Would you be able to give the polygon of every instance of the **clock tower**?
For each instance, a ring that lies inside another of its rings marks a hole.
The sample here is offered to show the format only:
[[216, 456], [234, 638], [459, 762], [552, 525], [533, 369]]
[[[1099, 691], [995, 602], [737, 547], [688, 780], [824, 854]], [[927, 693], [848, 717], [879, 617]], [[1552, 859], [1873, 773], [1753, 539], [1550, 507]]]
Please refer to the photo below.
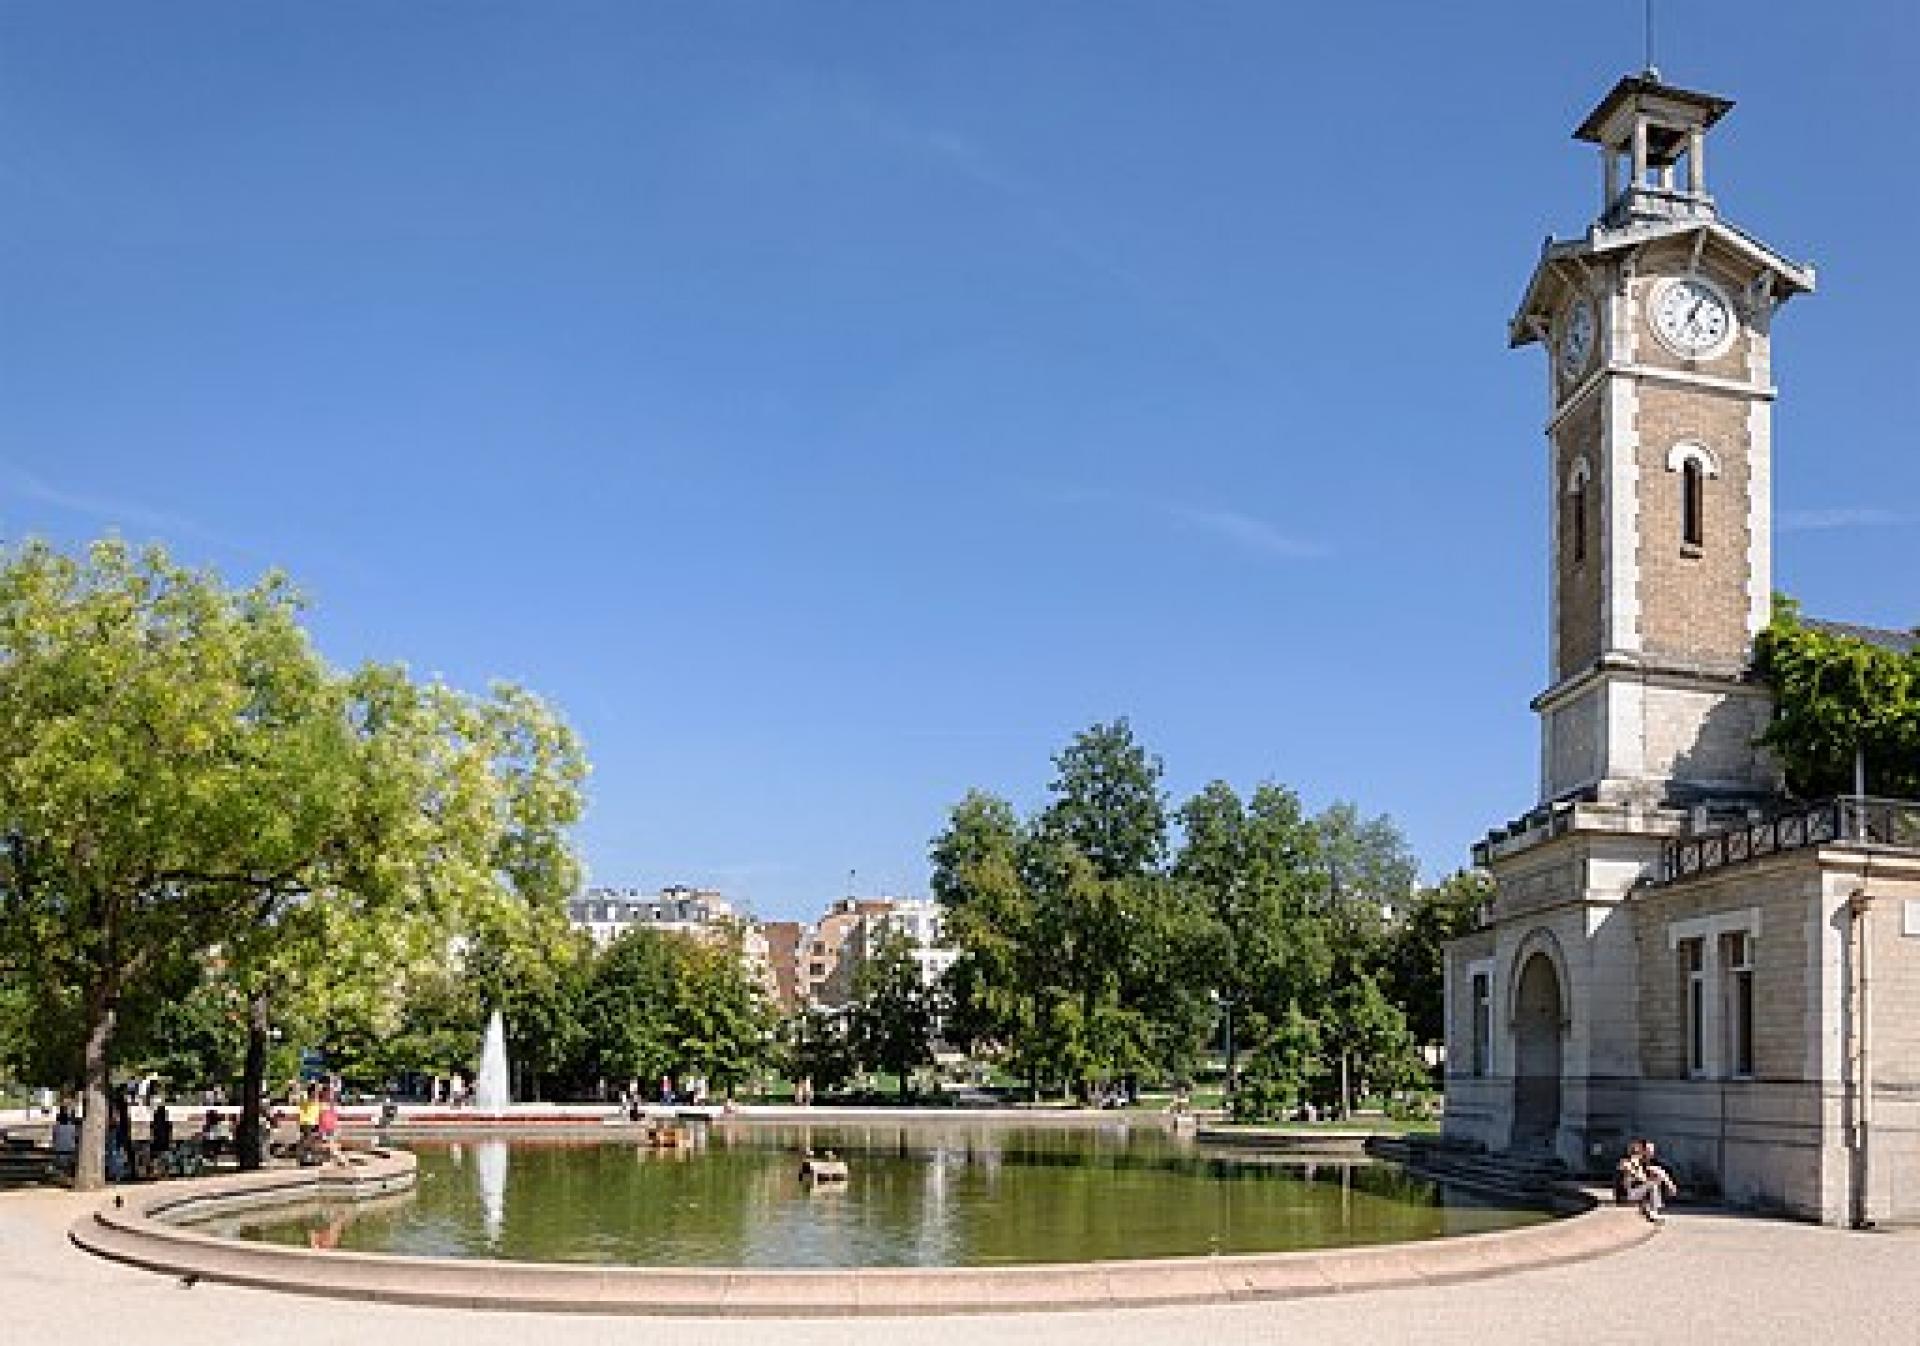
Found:
[[[1532, 703], [1542, 726], [1538, 803], [1475, 847], [1497, 888], [1487, 927], [1451, 948], [1448, 1133], [1502, 1150], [1548, 1153], [1577, 1168], [1618, 1144], [1646, 1103], [1640, 1088], [1649, 1051], [1663, 1050], [1643, 991], [1679, 985], [1662, 971], [1643, 984], [1639, 965], [1650, 939], [1636, 924], [1637, 896], [1659, 877], [1668, 845], [1778, 806], [1779, 769], [1757, 742], [1771, 718], [1771, 697], [1752, 675], [1751, 644], [1771, 612], [1771, 334], [1779, 306], [1814, 287], [1814, 274], [1724, 221], [1706, 180], [1708, 136], [1732, 106], [1727, 99], [1668, 85], [1651, 71], [1619, 80], [1574, 133], [1598, 151], [1599, 213], [1578, 237], [1545, 243], [1508, 331], [1512, 346], [1540, 345], [1546, 357], [1547, 534], [1551, 599], [1547, 684]], [[1701, 954], [1702, 977], [1717, 973], [1722, 947]]]
[[1739, 804], [1777, 789], [1777, 769], [1754, 743], [1768, 721], [1770, 701], [1748, 675], [1752, 639], [1769, 620], [1771, 595], [1771, 330], [1775, 310], [1815, 284], [1811, 268], [1793, 263], [1723, 220], [1706, 183], [1708, 133], [1733, 105], [1726, 99], [1665, 84], [1650, 71], [1622, 79], [1576, 129], [1574, 138], [1597, 147], [1602, 188], [1599, 215], [1579, 238], [1546, 242], [1508, 333], [1513, 346], [1539, 343], [1546, 353], [1551, 617], [1548, 685], [1533, 703], [1541, 721], [1540, 803], [1588, 802], [1632, 809]]

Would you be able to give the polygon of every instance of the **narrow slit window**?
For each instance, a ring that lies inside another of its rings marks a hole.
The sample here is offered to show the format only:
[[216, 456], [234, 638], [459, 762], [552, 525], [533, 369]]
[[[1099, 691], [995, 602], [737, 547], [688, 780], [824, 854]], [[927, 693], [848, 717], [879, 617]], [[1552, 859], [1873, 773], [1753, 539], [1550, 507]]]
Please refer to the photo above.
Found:
[[1575, 564], [1584, 563], [1587, 551], [1587, 537], [1588, 493], [1585, 479], [1576, 482], [1572, 492], [1570, 505], [1572, 541], [1572, 559]]
[[1682, 466], [1682, 542], [1684, 546], [1698, 548], [1704, 546], [1704, 473], [1698, 459], [1689, 458]]
[[1726, 972], [1726, 1026], [1729, 1074], [1737, 1078], [1751, 1078], [1754, 1073], [1753, 1053], [1754, 1015], [1752, 940], [1745, 932], [1735, 932], [1724, 937], [1723, 962]]
[[1472, 1075], [1487, 1076], [1491, 1069], [1491, 1052], [1492, 1022], [1490, 977], [1484, 973], [1477, 973], [1471, 978], [1473, 1023], [1472, 1050]]
[[1705, 1074], [1705, 1035], [1706, 983], [1704, 961], [1704, 941], [1696, 938], [1684, 941], [1680, 944], [1685, 1030], [1687, 1075], [1697, 1078]]

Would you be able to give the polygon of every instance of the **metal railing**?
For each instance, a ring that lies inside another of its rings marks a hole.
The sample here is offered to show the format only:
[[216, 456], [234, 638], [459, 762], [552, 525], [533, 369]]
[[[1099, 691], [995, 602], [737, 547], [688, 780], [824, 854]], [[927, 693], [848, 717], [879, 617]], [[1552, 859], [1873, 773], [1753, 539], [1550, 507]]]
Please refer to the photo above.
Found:
[[1756, 822], [1708, 833], [1665, 842], [1658, 882], [1669, 883], [1773, 855], [1829, 844], [1852, 844], [1920, 850], [1920, 802], [1847, 795], [1781, 813]]

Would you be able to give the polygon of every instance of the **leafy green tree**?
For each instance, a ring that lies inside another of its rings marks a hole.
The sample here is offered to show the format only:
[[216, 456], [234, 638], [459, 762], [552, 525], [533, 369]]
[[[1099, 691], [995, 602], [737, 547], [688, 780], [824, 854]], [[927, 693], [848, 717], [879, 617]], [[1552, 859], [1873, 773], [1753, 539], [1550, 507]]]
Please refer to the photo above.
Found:
[[1314, 995], [1329, 974], [1328, 924], [1315, 899], [1318, 885], [1317, 834], [1292, 791], [1274, 784], [1261, 785], [1245, 805], [1227, 783], [1215, 781], [1179, 809], [1185, 841], [1174, 863], [1174, 876], [1206, 906], [1216, 930], [1208, 983], [1240, 1031], [1227, 1039], [1227, 1076], [1236, 1081], [1238, 1047], [1260, 1041], [1261, 1025], [1281, 1022], [1288, 1007]]
[[570, 926], [563, 909], [552, 905], [524, 905], [500, 909], [475, 929], [459, 955], [464, 978], [476, 1002], [474, 1023], [496, 1008], [502, 1013], [509, 1061], [538, 1098], [543, 1084], [584, 1086], [582, 1055], [586, 1046], [581, 1016], [593, 957], [590, 937]]
[[70, 994], [78, 1004], [85, 1114], [75, 1184], [85, 1190], [103, 1184], [108, 1084], [128, 999], [180, 961], [216, 954], [250, 992], [245, 1103], [253, 1109], [264, 1072], [268, 989], [323, 960], [316, 909], [397, 925], [471, 908], [537, 879], [571, 886], [571, 850], [563, 832], [578, 814], [582, 765], [573, 736], [530, 695], [504, 688], [486, 703], [383, 667], [339, 675], [311, 648], [291, 585], [276, 573], [243, 590], [174, 564], [163, 551], [102, 541], [80, 559], [28, 542], [0, 563], [0, 818], [9, 842], [0, 858], [0, 935], [53, 1003]]
[[1010, 805], [998, 798], [974, 790], [952, 810], [947, 829], [932, 842], [932, 890], [944, 907], [946, 931], [960, 953], [948, 976], [951, 1007], [946, 1030], [950, 1038], [967, 1043], [971, 1050], [1000, 1055], [1011, 1070], [1028, 1078], [1032, 1092], [1056, 1055], [1043, 1033], [1044, 986], [1051, 961], [1038, 933], [1039, 907], [1023, 873], [1029, 837]]
[[1314, 819], [1315, 851], [1323, 868], [1329, 905], [1349, 934], [1378, 935], [1388, 915], [1405, 907], [1416, 886], [1419, 866], [1403, 834], [1390, 816], [1364, 817], [1354, 804], [1342, 801], [1331, 805]]
[[1050, 788], [1052, 799], [1039, 821], [1042, 833], [1079, 851], [1103, 881], [1135, 878], [1157, 872], [1167, 849], [1167, 813], [1160, 785], [1163, 766], [1135, 740], [1129, 721], [1123, 718], [1083, 730], [1055, 758], [1056, 776]]
[[934, 896], [946, 910], [949, 920], [975, 899], [989, 901], [1016, 881], [1023, 827], [1011, 804], [996, 796], [978, 790], [970, 791], [950, 812], [947, 828], [929, 847], [932, 866], [931, 888]]
[[681, 1072], [693, 1070], [728, 1094], [761, 1069], [770, 1053], [775, 1016], [762, 987], [750, 971], [742, 953], [740, 932], [733, 929], [720, 938], [688, 939], [678, 953], [676, 983], [677, 1058]]
[[675, 1071], [679, 1063], [675, 1007], [678, 945], [685, 942], [685, 936], [636, 927], [624, 932], [601, 951], [594, 963], [582, 1005], [590, 1065], [597, 1076], [613, 1081], [636, 1079], [647, 1083]]
[[1775, 692], [1775, 715], [1762, 741], [1781, 758], [1790, 788], [1801, 797], [1814, 798], [1853, 793], [1856, 753], [1864, 756], [1869, 793], [1898, 798], [1920, 798], [1920, 651], [1902, 653], [1856, 638], [1803, 625], [1793, 601], [1776, 597], [1773, 620], [1756, 640], [1756, 669]]
[[806, 1081], [821, 1093], [830, 1093], [844, 1086], [856, 1073], [858, 1065], [844, 1016], [817, 1006], [810, 1006], [788, 1017], [779, 1028], [780, 1049], [779, 1066], [786, 1077], [796, 1083]]
[[635, 1078], [648, 1083], [662, 1076], [701, 1073], [724, 1089], [732, 1088], [756, 1070], [768, 1052], [773, 1020], [764, 995], [743, 961], [737, 938], [715, 940], [636, 927], [623, 933], [596, 958], [581, 1002], [586, 1058], [594, 1075], [613, 1082]]
[[239, 1083], [234, 1068], [241, 1058], [245, 1035], [245, 1000], [236, 984], [219, 972], [206, 973], [197, 968], [176, 980], [169, 994], [160, 996], [146, 1025], [123, 1022], [122, 1030], [129, 1038], [135, 1065], [165, 1078], [175, 1091], [198, 1089], [216, 1084], [229, 1091]]
[[1258, 1043], [1242, 1086], [1230, 1098], [1231, 1111], [1237, 1119], [1254, 1121], [1283, 1117], [1312, 1096], [1317, 1082], [1326, 1077], [1324, 1052], [1318, 1025], [1301, 1011], [1297, 1003], [1284, 1006], [1276, 1020], [1260, 1022], [1256, 1037]]
[[1444, 973], [1444, 944], [1478, 929], [1483, 913], [1494, 897], [1492, 878], [1481, 871], [1460, 871], [1436, 886], [1419, 889], [1400, 921], [1391, 930], [1382, 973], [1383, 988], [1389, 999], [1405, 1012], [1410, 1033], [1422, 1044], [1438, 1044], [1445, 1040]]
[[1317, 1025], [1322, 1051], [1318, 1094], [1337, 1103], [1342, 1117], [1350, 1114], [1355, 1099], [1366, 1093], [1399, 1090], [1419, 1082], [1424, 1070], [1408, 1028], [1405, 1014], [1386, 997], [1372, 974], [1363, 974], [1335, 988]]
[[850, 1024], [855, 1054], [864, 1067], [896, 1074], [901, 1102], [907, 1101], [913, 1070], [932, 1061], [934, 1034], [940, 1015], [938, 988], [927, 983], [910, 939], [900, 931], [885, 927], [855, 969]]

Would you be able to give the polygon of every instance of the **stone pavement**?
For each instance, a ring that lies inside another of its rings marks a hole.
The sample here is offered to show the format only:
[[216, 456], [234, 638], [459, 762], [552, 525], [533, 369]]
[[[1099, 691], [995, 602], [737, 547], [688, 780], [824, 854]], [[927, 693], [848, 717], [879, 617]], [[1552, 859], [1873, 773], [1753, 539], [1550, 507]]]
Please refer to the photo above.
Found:
[[[1114, 1342], [1247, 1343], [1539, 1343], [1757, 1342], [1920, 1343], [1920, 1237], [1910, 1233], [1857, 1234], [1779, 1222], [1682, 1212], [1656, 1239], [1611, 1257], [1479, 1282], [1277, 1302], [1146, 1310], [919, 1319], [911, 1323], [913, 1346], [979, 1346], [980, 1342], [1113, 1346]], [[333, 1342], [401, 1341], [410, 1346], [479, 1346], [563, 1337], [577, 1344], [657, 1341], [664, 1335], [701, 1343], [860, 1344], [899, 1346], [902, 1320], [675, 1320], [479, 1313], [316, 1299], [207, 1284], [194, 1286], [96, 1259], [66, 1244], [65, 1227], [91, 1203], [64, 1191], [0, 1193], [0, 1341], [89, 1341], [130, 1333], [157, 1340], [254, 1341], [316, 1322]]]

